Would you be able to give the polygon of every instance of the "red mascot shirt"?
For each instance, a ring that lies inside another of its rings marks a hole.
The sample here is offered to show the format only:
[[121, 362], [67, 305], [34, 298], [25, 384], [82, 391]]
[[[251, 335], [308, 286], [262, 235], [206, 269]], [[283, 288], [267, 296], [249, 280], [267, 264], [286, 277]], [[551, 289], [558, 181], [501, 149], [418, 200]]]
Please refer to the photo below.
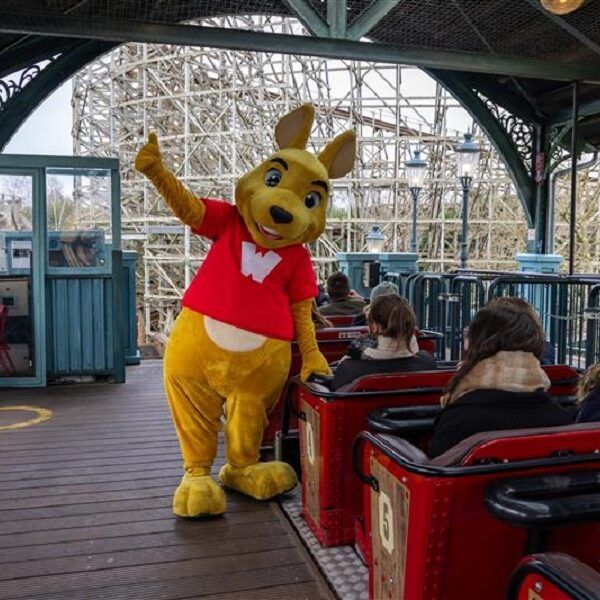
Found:
[[318, 292], [309, 252], [300, 244], [271, 250], [258, 246], [254, 241], [236, 207], [223, 201], [208, 199], [201, 199], [207, 209], [201, 226], [193, 231], [214, 241], [211, 248], [183, 298], [183, 306], [224, 323], [271, 338], [291, 341], [294, 337], [294, 328], [290, 305], [316, 296]]

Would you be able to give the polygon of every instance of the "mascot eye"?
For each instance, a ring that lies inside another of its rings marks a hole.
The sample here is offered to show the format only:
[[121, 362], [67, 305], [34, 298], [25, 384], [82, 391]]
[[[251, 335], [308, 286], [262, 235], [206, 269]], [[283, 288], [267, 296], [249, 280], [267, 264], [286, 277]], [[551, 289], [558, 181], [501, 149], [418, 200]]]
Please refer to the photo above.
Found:
[[315, 191], [312, 191], [306, 196], [304, 201], [307, 208], [311, 209], [317, 207], [321, 200], [321, 194]]
[[264, 182], [266, 186], [272, 187], [276, 187], [280, 182], [282, 178], [282, 175], [280, 171], [276, 169], [269, 169], [265, 176]]

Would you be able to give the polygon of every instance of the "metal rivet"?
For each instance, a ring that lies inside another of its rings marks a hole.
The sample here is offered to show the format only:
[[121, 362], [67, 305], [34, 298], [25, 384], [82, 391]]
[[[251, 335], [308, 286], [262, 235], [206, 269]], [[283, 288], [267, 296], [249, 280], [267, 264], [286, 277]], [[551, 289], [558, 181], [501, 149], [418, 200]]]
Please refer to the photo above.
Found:
[[543, 588], [543, 587], [542, 583], [538, 581], [539, 582], [535, 582], [534, 586], [534, 590], [537, 592], [541, 592]]

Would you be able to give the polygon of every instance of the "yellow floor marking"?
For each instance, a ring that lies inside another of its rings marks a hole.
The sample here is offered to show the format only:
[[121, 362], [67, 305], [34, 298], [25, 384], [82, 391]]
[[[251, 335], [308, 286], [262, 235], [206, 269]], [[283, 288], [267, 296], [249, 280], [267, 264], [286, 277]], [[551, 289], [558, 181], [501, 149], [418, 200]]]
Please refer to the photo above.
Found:
[[0, 411], [28, 411], [37, 413], [38, 416], [26, 421], [16, 423], [9, 425], [0, 426], [0, 430], [8, 430], [19, 429], [35, 425], [49, 419], [53, 416], [53, 412], [48, 409], [24, 405], [22, 406], [16, 406], [0, 407]]

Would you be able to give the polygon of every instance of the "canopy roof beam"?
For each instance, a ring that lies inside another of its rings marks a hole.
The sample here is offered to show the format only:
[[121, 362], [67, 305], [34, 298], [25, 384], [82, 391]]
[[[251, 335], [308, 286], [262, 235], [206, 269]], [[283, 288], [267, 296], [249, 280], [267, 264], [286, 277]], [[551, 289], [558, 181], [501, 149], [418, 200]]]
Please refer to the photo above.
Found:
[[308, 30], [312, 35], [319, 37], [329, 37], [329, 25], [314, 9], [307, 0], [283, 0], [283, 4], [290, 10], [291, 10], [300, 21]]
[[403, 0], [380, 0], [374, 2], [358, 16], [347, 30], [346, 39], [353, 40], [358, 40], [363, 37], [385, 16]]
[[133, 42], [215, 47], [236, 50], [259, 51], [318, 56], [335, 59], [363, 60], [367, 61], [413, 65], [419, 67], [455, 71], [462, 71], [518, 77], [568, 81], [600, 82], [600, 67], [594, 66], [567, 64], [557, 64], [544, 61], [507, 56], [433, 50], [412, 50], [399, 48], [393, 45], [316, 37], [309, 39], [303, 36], [265, 33], [190, 25], [170, 25], [101, 19], [95, 17], [91, 28], [89, 21], [73, 16], [37, 17], [33, 14], [24, 15], [11, 13], [0, 26], [0, 31], [12, 33], [33, 34], [58, 37], [77, 37], [116, 43]]

